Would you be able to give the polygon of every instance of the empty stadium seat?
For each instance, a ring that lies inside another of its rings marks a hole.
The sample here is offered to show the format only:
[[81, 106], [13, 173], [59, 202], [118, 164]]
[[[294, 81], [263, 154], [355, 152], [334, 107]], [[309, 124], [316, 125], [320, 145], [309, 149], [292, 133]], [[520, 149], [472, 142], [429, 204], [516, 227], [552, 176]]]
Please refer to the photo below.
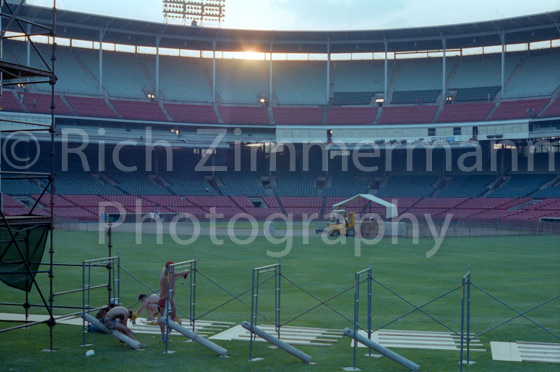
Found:
[[171, 117], [173, 121], [187, 123], [211, 123], [215, 124], [219, 122], [213, 107], [214, 106], [204, 105], [180, 104], [168, 103], [164, 104], [165, 109]]
[[224, 106], [219, 106], [220, 115], [225, 123], [234, 124], [259, 124], [263, 125], [270, 124], [270, 121], [267, 108], [265, 107], [258, 107]]
[[3, 88], [2, 96], [1, 94], [0, 99], [0, 107], [2, 111], [16, 112], [20, 112], [24, 111], [24, 107], [22, 105], [22, 101], [19, 95], [17, 95], [15, 90], [11, 89], [7, 89]]
[[313, 105], [324, 104], [327, 102], [326, 83], [326, 63], [318, 61], [279, 61], [273, 63], [272, 71], [273, 77], [273, 86], [275, 91], [278, 104], [285, 105]]
[[560, 53], [554, 49], [538, 52], [532, 52], [534, 56], [523, 56], [518, 69], [508, 82], [503, 95], [506, 98], [542, 97], [549, 96], [557, 89], [560, 84], [560, 65], [557, 63], [560, 58]]
[[457, 103], [474, 102], [492, 102], [495, 98], [498, 93], [501, 89], [501, 86], [491, 86], [489, 87], [460, 88], [456, 88], [456, 93], [453, 98], [453, 102]]
[[387, 181], [384, 186], [379, 188], [376, 193], [376, 196], [383, 197], [428, 197], [434, 192], [436, 188], [435, 184], [438, 179], [438, 176], [408, 175], [396, 175], [390, 177]]
[[556, 98], [553, 103], [548, 106], [540, 116], [543, 117], [549, 117], [560, 116], [560, 98]]
[[[450, 58], [448, 65], [455, 69], [455, 73], [450, 78], [448, 82], [449, 90], [455, 90], [485, 87], [498, 87], [498, 91], [501, 84], [501, 60], [500, 56], [494, 55], [486, 55], [482, 56], [476, 56], [456, 58]], [[509, 55], [505, 62], [505, 66], [504, 76], [507, 81], [518, 65], [520, 60], [520, 56], [514, 53]], [[483, 100], [486, 100], [486, 94], [478, 96]]]
[[[369, 101], [366, 103], [347, 103], [350, 104], [369, 104], [373, 96], [373, 92], [383, 92], [384, 88], [384, 77], [385, 71], [383, 61], [361, 61], [336, 61], [331, 67], [334, 73], [334, 90], [335, 104], [337, 94], [346, 92], [351, 93], [366, 93], [365, 97], [369, 96]], [[390, 81], [393, 73], [393, 67], [391, 64], [388, 68], [388, 78]]]
[[278, 125], [320, 125], [322, 122], [322, 108], [314, 107], [273, 107], [273, 112], [275, 123]]
[[308, 208], [306, 207], [315, 208], [321, 208], [322, 204], [322, 197], [279, 197], [280, 204], [285, 208]]
[[491, 115], [489, 119], [494, 120], [523, 119], [536, 117], [542, 110], [549, 101], [547, 97], [546, 99], [521, 100], [519, 101], [502, 101], [497, 107]]
[[[148, 92], [154, 89], [152, 84], [146, 75], [141, 65], [134, 54], [128, 53], [104, 51], [103, 56], [103, 86], [109, 93], [111, 97], [138, 99], [145, 99]], [[92, 59], [84, 60], [89, 66], [93, 73], [98, 73], [99, 57], [96, 55], [97, 59]]]
[[494, 180], [496, 176], [490, 175], [454, 175], [444, 188], [437, 190], [434, 194], [435, 197], [476, 197], [480, 196], [488, 191], [488, 184]]
[[[192, 58], [160, 55], [159, 60], [160, 68], [159, 85], [159, 89], [166, 101], [198, 103], [205, 103], [212, 102], [212, 88], [206, 77], [206, 71], [210, 71], [212, 62], [208, 60], [200, 58]], [[139, 61], [142, 63], [152, 80], [156, 82], [156, 65], [155, 56], [138, 56]]]
[[[424, 59], [422, 60], [398, 61], [396, 69], [394, 73], [396, 77], [394, 84], [394, 91], [439, 91], [441, 94], [442, 80], [442, 64], [441, 60]], [[451, 72], [451, 69], [447, 68], [446, 71], [446, 79]]]
[[216, 89], [222, 104], [230, 104], [253, 105], [257, 103], [261, 97], [269, 97], [269, 72], [270, 64], [268, 61], [250, 60], [216, 60]]
[[423, 209], [442, 209], [447, 210], [452, 209], [465, 202], [468, 198], [437, 198], [433, 197], [431, 198], [427, 198], [423, 199], [416, 204], [415, 203], [415, 208]]
[[537, 191], [531, 196], [536, 197], [545, 197], [549, 198], [560, 197], [560, 184], [558, 184], [554, 186], [550, 186]]
[[357, 172], [353, 172], [347, 171], [349, 172], [332, 173], [330, 179], [329, 185], [323, 188], [323, 195], [328, 196], [353, 196], [357, 194], [365, 194], [369, 189], [368, 183], [369, 179], [367, 173]]
[[59, 172], [56, 177], [56, 190], [57, 194], [113, 194], [122, 194], [122, 192], [111, 186], [100, 181], [91, 174], [90, 173], [77, 170], [70, 170], [65, 172]]
[[316, 191], [315, 182], [316, 174], [309, 172], [277, 172], [276, 177], [276, 186], [277, 195], [282, 196], [316, 196]]
[[266, 195], [265, 189], [261, 181], [260, 181], [258, 173], [254, 172], [225, 172], [218, 175], [223, 184], [220, 189], [224, 195], [233, 196], [262, 196]]
[[[32, 93], [26, 92], [21, 94], [20, 100], [22, 100], [25, 106], [29, 112], [35, 113], [50, 114], [51, 112], [52, 96], [49, 94]], [[62, 99], [59, 95], [55, 95], [54, 98], [55, 109], [55, 113], [59, 115], [71, 115], [73, 114], [71, 109]]]
[[347, 106], [355, 105], [369, 105], [372, 103], [373, 99], [377, 93], [382, 93], [380, 92], [375, 92], [371, 91], [365, 92], [356, 92], [351, 91], [347, 92], [334, 92], [333, 97], [333, 105], [349, 105]]
[[410, 124], [431, 123], [437, 111], [438, 106], [430, 105], [424, 106], [388, 106], [383, 108], [381, 116], [379, 120], [379, 124]]
[[96, 117], [109, 118], [118, 118], [118, 114], [113, 110], [109, 106], [103, 98], [82, 97], [74, 96], [65, 96], [66, 99], [75, 111], [78, 116]]
[[377, 107], [328, 107], [327, 112], [327, 118], [326, 125], [360, 125], [369, 124], [374, 123], [377, 112]]
[[494, 106], [494, 102], [489, 102], [485, 103], [475, 103], [453, 104], [444, 105], [443, 109], [437, 119], [437, 122], [441, 123], [452, 122], [468, 122], [483, 121], [490, 112]]
[[2, 192], [7, 194], [14, 195], [24, 195], [37, 194], [43, 191], [41, 187], [31, 181], [23, 179], [19, 180], [13, 179], [1, 179]]
[[123, 118], [128, 119], [155, 121], [168, 121], [165, 115], [157, 102], [139, 101], [117, 100], [110, 100], [111, 103]]
[[441, 93], [441, 89], [436, 89], [434, 90], [423, 90], [401, 91], [394, 91], [391, 100], [391, 104], [417, 104], [436, 103], [438, 98]]
[[488, 195], [488, 197], [522, 197], [530, 195], [539, 189], [544, 184], [555, 177], [552, 175], [538, 175], [511, 175], [509, 179], [501, 186], [491, 191]]
[[183, 174], [175, 173], [170, 173], [163, 175], [164, 179], [168, 182], [168, 188], [175, 194], [180, 196], [193, 195], [206, 195], [211, 196], [216, 194], [213, 188], [209, 186], [207, 182], [204, 180], [203, 175], [198, 172], [191, 171]]

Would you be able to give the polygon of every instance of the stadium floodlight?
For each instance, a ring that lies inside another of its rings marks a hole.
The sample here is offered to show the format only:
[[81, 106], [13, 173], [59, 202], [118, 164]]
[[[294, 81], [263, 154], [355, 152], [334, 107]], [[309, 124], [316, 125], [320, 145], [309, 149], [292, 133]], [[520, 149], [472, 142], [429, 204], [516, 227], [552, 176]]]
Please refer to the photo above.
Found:
[[192, 25], [203, 25], [205, 21], [221, 24], [225, 17], [225, 12], [226, 0], [163, 0], [163, 14], [165, 23], [169, 23], [172, 21], [177, 21], [185, 25], [190, 21]]

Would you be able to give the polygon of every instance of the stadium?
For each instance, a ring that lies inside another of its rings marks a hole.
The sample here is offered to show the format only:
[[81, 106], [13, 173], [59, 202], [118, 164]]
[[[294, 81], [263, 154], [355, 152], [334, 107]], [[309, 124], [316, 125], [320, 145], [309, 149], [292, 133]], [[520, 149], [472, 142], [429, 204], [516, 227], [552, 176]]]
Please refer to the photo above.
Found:
[[[22, 4], [2, 1], [1, 78], [1, 237], [0, 367], [15, 370], [55, 370], [70, 364], [93, 370], [110, 368], [119, 359], [124, 369], [173, 368], [185, 362], [194, 370], [337, 370], [514, 371], [552, 371], [560, 361], [558, 317], [560, 205], [560, 11], [482, 22], [413, 28], [353, 31], [259, 31], [165, 24]], [[167, 328], [173, 342], [160, 343], [158, 327], [143, 320], [130, 328], [146, 347], [141, 355], [107, 334], [90, 332], [80, 315], [94, 313], [115, 297], [127, 308], [139, 308], [138, 293], [155, 290], [162, 266], [170, 260], [192, 273], [174, 293], [183, 326], [228, 349], [228, 360], [195, 343], [184, 344], [180, 330]], [[342, 329], [347, 328], [382, 347], [379, 359], [363, 357], [372, 344], [363, 348]], [[93, 358], [83, 357], [88, 348], [96, 350]], [[262, 340], [272, 336], [273, 351]], [[257, 325], [266, 330], [265, 336], [254, 331]]]

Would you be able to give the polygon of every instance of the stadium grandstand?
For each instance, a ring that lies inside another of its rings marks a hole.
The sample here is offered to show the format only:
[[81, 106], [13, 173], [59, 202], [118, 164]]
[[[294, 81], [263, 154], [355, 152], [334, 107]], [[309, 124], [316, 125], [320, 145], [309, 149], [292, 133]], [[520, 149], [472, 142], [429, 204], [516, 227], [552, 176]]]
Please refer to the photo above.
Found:
[[[333, 203], [357, 194], [370, 194], [397, 202], [400, 213], [441, 218], [451, 212], [459, 222], [539, 223], [542, 217], [560, 218], [560, 34], [558, 30], [560, 12], [469, 24], [409, 29], [355, 31], [257, 31], [175, 26], [59, 10], [57, 14], [57, 80], [54, 100], [57, 128], [54, 141], [57, 148], [54, 214], [59, 220], [99, 221], [101, 200], [119, 202], [129, 211], [170, 213], [190, 213], [202, 219], [213, 209], [227, 217], [243, 212], [262, 219], [275, 213], [292, 214], [297, 218], [314, 213], [328, 214]], [[21, 82], [2, 87], [1, 118], [42, 122], [51, 114], [50, 88]], [[6, 214], [17, 214], [37, 202], [40, 213], [49, 213], [49, 198], [41, 193], [42, 181], [2, 181], [3, 207]], [[32, 68], [40, 63], [13, 24], [2, 24], [2, 28], [13, 36], [2, 42], [2, 61]], [[3, 162], [2, 170], [17, 170], [16, 160], [31, 159], [46, 148], [50, 138], [39, 134], [37, 148], [17, 146], [12, 160]], [[24, 4], [20, 12], [38, 22], [49, 23], [50, 9]], [[48, 166], [49, 158], [41, 157], [24, 165], [39, 171]], [[46, 40], [37, 39], [38, 49], [47, 49]], [[307, 55], [297, 60], [286, 57], [291, 54]], [[252, 50], [252, 59], [246, 58], [247, 45]]]

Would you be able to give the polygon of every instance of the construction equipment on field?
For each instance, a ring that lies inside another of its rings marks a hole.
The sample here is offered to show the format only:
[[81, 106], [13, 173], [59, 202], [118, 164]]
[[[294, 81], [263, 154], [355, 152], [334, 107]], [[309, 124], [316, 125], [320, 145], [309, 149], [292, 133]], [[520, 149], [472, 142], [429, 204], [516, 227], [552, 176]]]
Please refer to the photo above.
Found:
[[361, 230], [361, 236], [370, 235], [375, 231], [376, 223], [371, 219], [365, 223], [360, 223], [356, 221], [355, 211], [347, 211], [347, 205], [362, 201], [362, 213], [365, 213], [372, 205], [379, 205], [385, 208], [385, 216], [378, 217], [389, 220], [397, 216], [397, 207], [393, 204], [384, 200], [368, 194], [360, 194], [351, 198], [333, 205], [333, 209], [330, 215], [328, 224], [326, 228], [316, 228], [316, 234], [325, 233], [329, 236], [335, 237], [342, 236], [355, 237], [357, 226], [368, 231], [365, 235]]
[[329, 236], [336, 237], [342, 235], [350, 237], [354, 237], [356, 233], [355, 230], [355, 212], [348, 212], [345, 210], [332, 210], [326, 230], [326, 232]]

